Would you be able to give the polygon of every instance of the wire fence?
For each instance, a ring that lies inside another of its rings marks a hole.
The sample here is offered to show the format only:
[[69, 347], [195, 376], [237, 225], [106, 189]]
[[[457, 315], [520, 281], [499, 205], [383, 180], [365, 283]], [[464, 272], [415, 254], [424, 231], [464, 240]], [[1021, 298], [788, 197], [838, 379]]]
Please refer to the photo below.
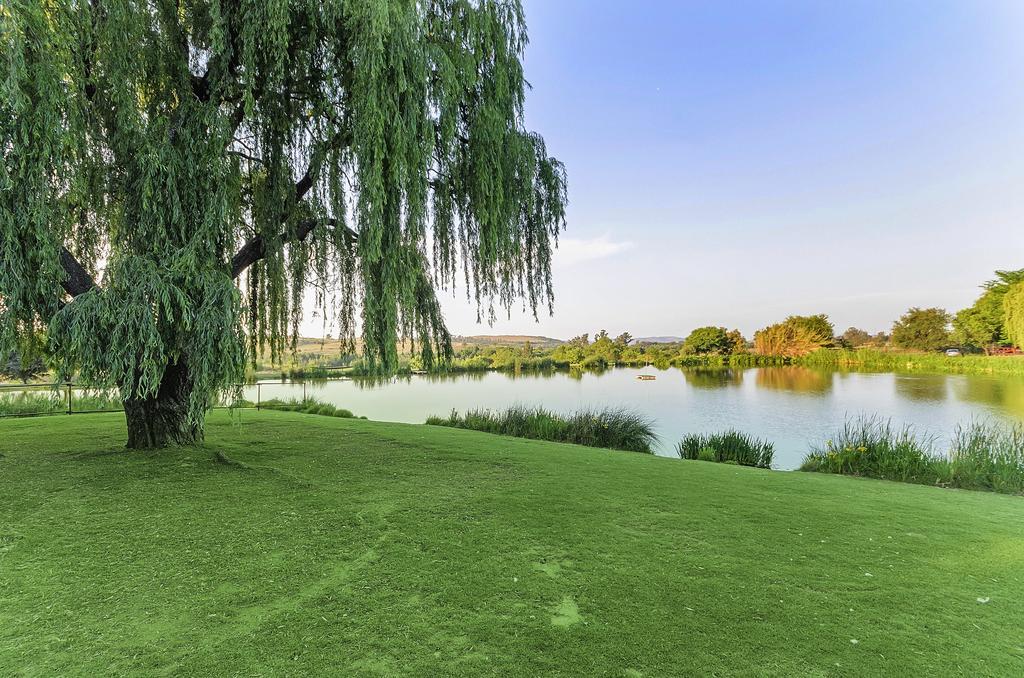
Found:
[[[83, 414], [124, 411], [123, 404], [116, 389], [96, 389], [70, 382], [58, 383], [0, 384], [0, 419], [4, 418]], [[302, 401], [308, 400], [306, 381], [292, 381], [282, 382], [259, 382], [234, 385], [243, 389], [255, 389], [255, 400], [240, 399], [229, 402], [219, 402], [211, 409], [261, 409], [263, 387], [278, 386], [294, 386], [302, 383]]]

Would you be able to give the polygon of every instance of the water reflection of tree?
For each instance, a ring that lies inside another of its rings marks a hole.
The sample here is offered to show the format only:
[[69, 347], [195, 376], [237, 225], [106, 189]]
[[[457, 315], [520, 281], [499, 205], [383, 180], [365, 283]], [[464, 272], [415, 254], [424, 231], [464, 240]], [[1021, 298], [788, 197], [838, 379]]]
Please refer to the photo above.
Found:
[[682, 368], [681, 371], [687, 384], [694, 388], [710, 390], [729, 387], [737, 387], [743, 383], [743, 370], [728, 368]]
[[459, 380], [477, 381], [485, 378], [486, 372], [465, 372], [461, 373], [434, 373], [419, 375], [368, 376], [351, 377], [351, 381], [358, 390], [372, 390], [400, 383], [409, 384], [414, 379], [427, 381], [431, 383], [453, 382]]
[[549, 376], [564, 375], [576, 381], [581, 381], [585, 375], [600, 376], [613, 369], [602, 365], [597, 365], [585, 367], [577, 365], [573, 365], [567, 371], [561, 370], [556, 370], [546, 373], [545, 376]]
[[829, 371], [823, 371], [797, 366], [786, 366], [784, 367], [762, 367], [757, 369], [756, 382], [758, 387], [767, 389], [819, 394], [831, 391], [833, 384], [833, 374]]
[[911, 376], [897, 375], [894, 382], [896, 393], [907, 400], [919, 402], [940, 402], [948, 398], [947, 383], [947, 377], [943, 375], [919, 375]]
[[1024, 378], [1011, 377], [963, 376], [956, 378], [953, 382], [953, 391], [958, 399], [993, 406], [1014, 416], [1024, 418]]
[[524, 378], [531, 379], [550, 379], [558, 375], [565, 374], [565, 372], [552, 369], [521, 369], [517, 370], [503, 370], [498, 373], [513, 381]]
[[402, 382], [407, 383], [411, 381], [411, 376], [405, 375], [397, 376], [367, 376], [351, 377], [351, 383], [359, 390], [372, 390], [393, 384]]

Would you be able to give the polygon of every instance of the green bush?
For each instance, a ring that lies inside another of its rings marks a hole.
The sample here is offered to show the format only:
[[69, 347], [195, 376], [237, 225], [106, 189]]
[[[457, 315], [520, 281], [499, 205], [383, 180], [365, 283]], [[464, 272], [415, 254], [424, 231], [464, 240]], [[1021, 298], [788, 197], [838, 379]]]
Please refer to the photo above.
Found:
[[773, 459], [774, 447], [771, 443], [734, 430], [719, 433], [706, 435], [700, 434], [691, 434], [684, 437], [675, 448], [680, 458], [725, 463], [735, 463], [741, 465], [770, 469]]
[[619, 408], [607, 408], [599, 410], [585, 410], [565, 415], [557, 414], [542, 407], [529, 407], [517, 405], [500, 411], [482, 409], [467, 411], [463, 417], [454, 409], [448, 417], [431, 416], [425, 421], [429, 425], [455, 427], [511, 436], [570, 443], [595, 447], [650, 453], [657, 438], [653, 431], [653, 421], [631, 410]]
[[712, 447], [703, 447], [698, 450], [696, 460], [713, 462], [717, 461], [717, 453]]

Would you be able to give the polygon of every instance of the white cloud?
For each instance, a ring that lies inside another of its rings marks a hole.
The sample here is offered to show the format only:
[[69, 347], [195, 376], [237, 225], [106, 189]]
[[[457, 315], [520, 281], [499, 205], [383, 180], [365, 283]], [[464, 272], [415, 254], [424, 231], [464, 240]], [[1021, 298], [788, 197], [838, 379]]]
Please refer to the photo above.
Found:
[[607, 234], [596, 238], [587, 239], [561, 238], [554, 257], [555, 264], [566, 268], [583, 262], [606, 258], [633, 248], [633, 243], [628, 241], [616, 242], [611, 240]]

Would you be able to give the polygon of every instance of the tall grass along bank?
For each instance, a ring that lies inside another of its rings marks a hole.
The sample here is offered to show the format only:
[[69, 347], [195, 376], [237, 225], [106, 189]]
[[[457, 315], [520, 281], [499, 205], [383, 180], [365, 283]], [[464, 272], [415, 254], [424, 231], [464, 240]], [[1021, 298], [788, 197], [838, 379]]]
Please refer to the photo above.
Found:
[[896, 427], [887, 419], [876, 417], [861, 417], [847, 422], [832, 438], [816, 448], [805, 458], [799, 470], [861, 476], [905, 482], [1015, 494], [1024, 494], [1024, 425], [1009, 426], [988, 422], [974, 422], [958, 427], [946, 453], [936, 451], [936, 440], [918, 433], [910, 426]]
[[827, 367], [849, 368], [873, 371], [957, 373], [964, 374], [1024, 374], [1024, 356], [989, 356], [972, 354], [952, 357], [936, 352], [885, 351], [873, 349], [856, 349], [844, 350], [822, 349], [802, 358], [793, 360], [793, 364]]
[[606, 408], [598, 410], [583, 410], [566, 415], [561, 415], [541, 407], [528, 407], [517, 405], [500, 411], [482, 409], [467, 411], [464, 416], [453, 410], [448, 417], [429, 417], [426, 423], [430, 425], [468, 429], [524, 438], [570, 443], [588, 446], [646, 453], [652, 453], [652, 447], [657, 440], [652, 420], [634, 411], [622, 408]]
[[[68, 391], [62, 385], [57, 391], [50, 388], [43, 390], [29, 390], [9, 392], [5, 393], [0, 390], [0, 417], [13, 416], [29, 416], [68, 413], [69, 409]], [[71, 390], [70, 411], [80, 413], [106, 411], [116, 411], [122, 409], [122, 403], [115, 392]]]

